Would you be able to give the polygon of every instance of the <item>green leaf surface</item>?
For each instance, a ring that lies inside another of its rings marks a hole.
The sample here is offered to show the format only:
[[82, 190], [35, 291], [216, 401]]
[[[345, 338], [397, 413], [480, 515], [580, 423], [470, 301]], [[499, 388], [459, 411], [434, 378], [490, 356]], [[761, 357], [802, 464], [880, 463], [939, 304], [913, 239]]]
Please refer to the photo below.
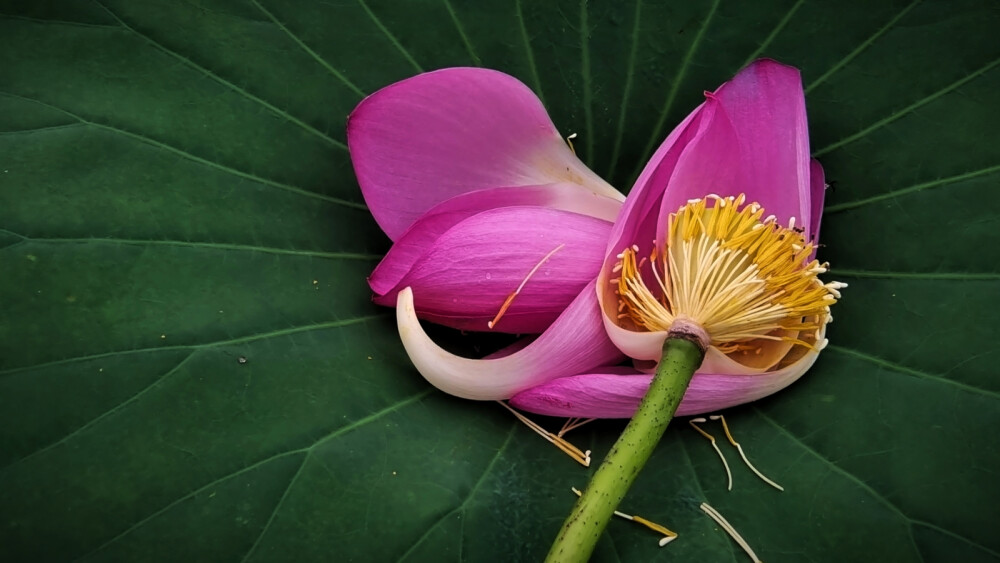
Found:
[[[832, 343], [807, 377], [780, 395], [728, 412], [733, 431], [758, 467], [787, 488], [781, 494], [755, 478], [726, 444], [736, 486], [727, 493], [724, 471], [708, 443], [683, 424], [674, 424], [622, 507], [680, 532], [680, 539], [661, 549], [654, 534], [626, 521], [611, 522], [595, 561], [750, 561], [698, 506], [707, 501], [728, 518], [765, 562], [974, 561], [1000, 560], [1000, 451], [993, 433], [1000, 425], [996, 297], [1000, 293], [999, 146], [1000, 10], [991, 0], [593, 2], [321, 0], [2, 0], [0, 12], [0, 561], [536, 561], [542, 558], [590, 471], [575, 464], [496, 406], [457, 400], [428, 387], [411, 366], [397, 338], [391, 312], [371, 305], [365, 278], [389, 245], [363, 206], [344, 142], [345, 117], [365, 94], [424, 69], [478, 64], [516, 74], [541, 96], [561, 131], [578, 133], [577, 151], [594, 169], [624, 191], [664, 135], [711, 90], [757, 56], [770, 56], [803, 69], [813, 146], [832, 184], [824, 217], [822, 258], [833, 262], [835, 278], [851, 283], [828, 334]], [[615, 421], [591, 423], [569, 437], [600, 459], [623, 426]], [[448, 333], [449, 344], [473, 351], [479, 340]]]

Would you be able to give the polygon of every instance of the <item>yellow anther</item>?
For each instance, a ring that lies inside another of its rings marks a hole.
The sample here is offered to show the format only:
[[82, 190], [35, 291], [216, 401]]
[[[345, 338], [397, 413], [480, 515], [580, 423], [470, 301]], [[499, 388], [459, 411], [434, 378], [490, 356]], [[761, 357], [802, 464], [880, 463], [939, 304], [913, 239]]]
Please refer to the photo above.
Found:
[[511, 412], [517, 419], [585, 467], [589, 467], [591, 459], [590, 456], [591, 450], [582, 451], [561, 437], [561, 435], [554, 434], [546, 430], [517, 411], [502, 401], [496, 401], [501, 405]]
[[689, 424], [693, 428], [700, 434], [709, 440], [713, 448], [716, 452], [722, 462], [726, 472], [728, 484], [727, 485], [727, 490], [731, 491], [732, 489], [733, 481], [731, 472], [727, 462], [723, 454], [717, 444], [715, 438], [696, 425], [696, 423], [704, 423], [708, 421], [704, 418], [699, 417], [689, 420]]
[[[624, 519], [632, 521], [665, 536], [658, 541], [659, 547], [663, 547], [678, 537], [678, 534], [661, 525], [636, 515], [632, 515], [616, 510], [615, 509], [614, 514]], [[574, 487], [571, 487], [572, 492], [578, 496], [582, 496], [582, 492]]]
[[682, 318], [700, 325], [710, 337], [712, 345], [727, 354], [752, 354], [771, 340], [812, 348], [817, 345], [812, 335], [826, 323], [830, 305], [837, 301], [842, 285], [836, 282], [824, 284], [816, 277], [828, 267], [811, 258], [815, 247], [795, 225], [794, 217], [783, 227], [757, 203], [747, 203], [745, 196], [729, 197], [711, 196], [691, 201], [669, 216], [666, 243], [655, 244], [648, 261], [639, 255], [636, 244], [622, 251], [613, 270], [621, 275], [614, 282], [628, 328], [657, 332], [668, 330], [676, 319]]
[[730, 431], [727, 423], [723, 415], [713, 415], [709, 417], [712, 420], [719, 420], [721, 423], [725, 434], [728, 440], [738, 451], [746, 465], [761, 479], [768, 484], [780, 491], [784, 491], [783, 487], [773, 481], [764, 475], [751, 464], [741, 446], [733, 437]]

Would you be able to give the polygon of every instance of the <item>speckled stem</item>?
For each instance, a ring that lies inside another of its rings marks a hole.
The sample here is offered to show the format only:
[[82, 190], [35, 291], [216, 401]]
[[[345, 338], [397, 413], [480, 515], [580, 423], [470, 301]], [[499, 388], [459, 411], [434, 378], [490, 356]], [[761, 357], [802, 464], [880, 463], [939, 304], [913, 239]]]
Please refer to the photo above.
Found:
[[673, 416], [694, 374], [704, 358], [704, 348], [698, 334], [687, 334], [683, 331], [672, 332], [663, 344], [663, 354], [652, 382], [637, 411], [592, 478], [588, 486], [570, 513], [549, 552], [545, 562], [576, 563], [587, 561], [614, 511], [622, 500], [659, 441]]

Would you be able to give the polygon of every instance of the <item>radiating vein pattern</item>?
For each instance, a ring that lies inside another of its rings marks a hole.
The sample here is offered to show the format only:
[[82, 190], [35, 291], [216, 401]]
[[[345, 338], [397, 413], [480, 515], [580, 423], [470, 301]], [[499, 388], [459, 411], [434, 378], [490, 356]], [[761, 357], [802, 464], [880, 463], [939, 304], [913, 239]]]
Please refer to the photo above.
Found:
[[[366, 278], [391, 245], [363, 205], [344, 138], [348, 116], [362, 97], [421, 71], [472, 64], [505, 71], [530, 86], [564, 133], [578, 132], [580, 155], [624, 191], [669, 129], [749, 59], [765, 55], [800, 68], [808, 86], [809, 133], [829, 181], [820, 252], [836, 278], [851, 283], [827, 332], [831, 343], [806, 375], [778, 394], [724, 413], [753, 463], [787, 489], [779, 494], [736, 465], [731, 493], [715, 452], [689, 429], [670, 428], [626, 501], [629, 510], [679, 530], [681, 538], [662, 551], [647, 532], [613, 521], [594, 561], [744, 561], [743, 552], [697, 508], [706, 501], [727, 517], [766, 562], [1000, 560], [994, 513], [1000, 502], [1000, 453], [989, 440], [1000, 425], [996, 300], [1000, 255], [996, 203], [1000, 14], [991, 0], [822, 3], [802, 0], [535, 3], [518, 0], [395, 2], [388, 0], [215, 0], [207, 1], [99, 0], [92, 2], [5, 2], [0, 15], [0, 546], [2, 561], [432, 561], [541, 560], [589, 473], [513, 423], [505, 412], [431, 390], [406, 356], [390, 309], [374, 307]], [[480, 357], [498, 341], [426, 326], [433, 338], [460, 355]], [[609, 450], [622, 424], [599, 420], [576, 432], [597, 459]], [[397, 150], [436, 139], [431, 125], [399, 136]], [[455, 162], [471, 175], [481, 173], [484, 162]], [[444, 268], [469, 267], [460, 251]], [[449, 286], [439, 298], [461, 297]]]
[[1000, 59], [995, 59], [984, 66], [974, 71], [968, 75], [900, 109], [894, 111], [888, 116], [856, 132], [817, 150], [812, 155], [817, 158], [858, 140], [875, 131], [911, 114], [920, 108], [937, 100], [942, 97], [987, 73], [1000, 64]]
[[80, 124], [116, 133], [172, 153], [195, 162], [229, 173], [242, 178], [308, 197], [322, 200], [357, 209], [368, 210], [362, 203], [349, 201], [319, 193], [309, 191], [301, 188], [254, 175], [185, 151], [161, 141], [111, 125], [89, 120], [68, 110], [40, 100], [30, 98], [9, 92], [0, 92], [0, 95], [15, 97], [32, 101], [61, 112], [79, 121]]
[[312, 134], [321, 138], [333, 146], [346, 150], [346, 144], [339, 140], [335, 139], [259, 97], [252, 94], [244, 88], [232, 83], [206, 68], [196, 63], [189, 58], [167, 47], [155, 39], [139, 31], [98, 0], [92, 0], [110, 14], [125, 29], [146, 41], [157, 49], [198, 71], [213, 80], [229, 88], [250, 100], [261, 105], [278, 116], [301, 127]]

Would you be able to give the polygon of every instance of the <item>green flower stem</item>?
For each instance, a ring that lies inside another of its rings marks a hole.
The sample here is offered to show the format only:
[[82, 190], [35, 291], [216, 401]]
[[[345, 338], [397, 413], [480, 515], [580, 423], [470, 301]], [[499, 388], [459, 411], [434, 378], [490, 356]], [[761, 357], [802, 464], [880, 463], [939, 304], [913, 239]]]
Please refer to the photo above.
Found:
[[567, 518], [546, 559], [550, 563], [575, 563], [587, 561], [611, 517], [658, 443], [674, 414], [696, 370], [702, 362], [704, 351], [696, 342], [682, 337], [669, 337], [664, 343], [662, 357], [649, 389], [640, 404], [636, 413], [597, 470], [587, 487]]

